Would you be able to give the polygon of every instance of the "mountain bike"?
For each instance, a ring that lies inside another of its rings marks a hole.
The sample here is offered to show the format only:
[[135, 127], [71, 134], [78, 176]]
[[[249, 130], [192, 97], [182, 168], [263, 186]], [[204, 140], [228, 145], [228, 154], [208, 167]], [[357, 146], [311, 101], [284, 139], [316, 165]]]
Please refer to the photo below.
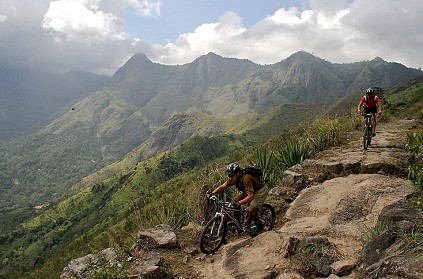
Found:
[[[228, 233], [228, 226], [235, 226], [239, 233], [247, 233], [252, 237], [257, 236], [260, 232], [256, 224], [246, 210], [243, 210], [239, 207], [233, 207], [234, 203], [219, 200], [216, 196], [211, 196], [209, 200], [216, 202], [217, 208], [215, 215], [206, 224], [201, 234], [200, 241], [200, 250], [205, 254], [211, 254], [217, 251], [222, 245], [224, 243]], [[263, 231], [269, 231], [273, 229], [275, 222], [275, 218], [276, 216], [274, 208], [268, 204], [263, 204], [257, 211], [259, 218], [264, 226]]]
[[363, 144], [364, 150], [367, 150], [370, 145], [371, 145], [372, 135], [372, 121], [371, 121], [373, 114], [371, 113], [366, 113], [362, 115], [365, 117], [365, 123], [363, 133]]

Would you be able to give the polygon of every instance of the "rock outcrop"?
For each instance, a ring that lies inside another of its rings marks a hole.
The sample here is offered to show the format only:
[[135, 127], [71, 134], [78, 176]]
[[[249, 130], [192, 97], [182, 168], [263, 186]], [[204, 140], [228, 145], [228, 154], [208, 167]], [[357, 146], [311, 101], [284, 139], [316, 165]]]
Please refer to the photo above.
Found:
[[116, 253], [113, 248], [107, 248], [96, 254], [89, 254], [85, 256], [72, 260], [64, 269], [61, 274], [60, 279], [78, 279], [89, 278], [91, 277], [106, 265], [113, 267], [119, 268], [123, 265], [118, 261]]
[[[423, 275], [421, 262], [405, 263], [405, 259], [410, 255], [403, 256], [397, 236], [399, 232], [410, 232], [414, 229], [420, 229], [422, 209], [416, 209], [415, 214], [411, 214], [412, 209], [405, 200], [414, 192], [410, 182], [404, 177], [407, 154], [403, 147], [404, 131], [415, 125], [415, 120], [405, 120], [378, 127], [378, 133], [368, 151], [363, 151], [360, 138], [353, 139], [346, 145], [325, 151], [302, 165], [295, 166], [286, 171], [283, 183], [271, 191], [268, 199], [284, 217], [273, 231], [265, 232], [254, 238], [245, 237], [229, 243], [214, 255], [205, 257], [205, 260], [195, 265], [204, 278], [312, 278], [318, 277], [337, 278], [419, 278]], [[373, 230], [382, 220], [389, 220], [397, 225], [386, 231], [378, 238], [363, 247], [363, 238]], [[389, 258], [393, 250], [397, 256]], [[217, 275], [210, 275], [212, 270]]]
[[[162, 279], [169, 278], [168, 273], [162, 267], [162, 260], [159, 252], [155, 250], [159, 248], [172, 249], [177, 247], [178, 242], [175, 234], [168, 225], [160, 224], [153, 228], [142, 230], [138, 233], [138, 240], [131, 248], [131, 252], [132, 256], [127, 259], [128, 267], [123, 267], [121, 262], [125, 259], [118, 259], [118, 258], [113, 248], [104, 249], [100, 254], [91, 254], [71, 261], [64, 269], [61, 275], [60, 279], [83, 279], [94, 278], [93, 275], [100, 274], [110, 267], [114, 268], [114, 273], [119, 272], [130, 278], [149, 278]], [[108, 274], [112, 276], [110, 271]]]
[[[412, 206], [414, 200], [423, 198], [413, 191], [411, 184], [404, 176], [407, 154], [403, 147], [402, 141], [405, 130], [416, 124], [415, 120], [406, 120], [379, 127], [378, 134], [373, 140], [373, 144], [368, 151], [363, 151], [360, 139], [351, 140], [347, 145], [322, 152], [316, 158], [308, 160], [303, 164], [294, 166], [285, 172], [283, 182], [271, 190], [267, 201], [274, 206], [279, 215], [275, 230], [262, 233], [254, 238], [244, 235], [231, 237], [225, 245], [213, 255], [198, 255], [198, 250], [192, 247], [196, 239], [190, 239], [192, 245], [182, 246], [169, 226], [161, 225], [140, 231], [136, 242], [131, 249], [132, 257], [128, 259], [129, 267], [126, 272], [132, 278], [175, 278], [179, 273], [173, 269], [171, 276], [164, 267], [161, 255], [162, 251], [175, 251], [175, 265], [182, 266], [192, 271], [189, 278], [274, 278], [278, 279], [337, 278], [349, 279], [358, 278], [423, 278], [423, 266], [420, 261], [411, 261], [419, 251], [414, 251], [412, 237], [420, 237], [423, 230], [423, 213], [420, 207]], [[72, 261], [65, 269], [61, 278], [86, 278], [86, 260], [92, 259], [92, 255]], [[375, 227], [382, 225], [386, 226], [381, 235], [366, 243], [362, 240], [370, 235]], [[199, 229], [192, 224], [186, 227], [197, 238]], [[408, 242], [403, 239], [407, 236], [412, 239]], [[175, 267], [167, 263], [168, 270]]]
[[384, 208], [381, 213], [378, 220], [380, 225], [385, 227], [383, 233], [365, 245], [361, 255], [361, 264], [360, 269], [362, 273], [367, 275], [368, 278], [411, 278], [420, 279], [423, 275], [423, 259], [413, 260], [420, 251], [423, 234], [423, 212], [420, 207], [413, 206], [414, 201], [422, 200], [423, 193], [413, 193], [393, 204]]

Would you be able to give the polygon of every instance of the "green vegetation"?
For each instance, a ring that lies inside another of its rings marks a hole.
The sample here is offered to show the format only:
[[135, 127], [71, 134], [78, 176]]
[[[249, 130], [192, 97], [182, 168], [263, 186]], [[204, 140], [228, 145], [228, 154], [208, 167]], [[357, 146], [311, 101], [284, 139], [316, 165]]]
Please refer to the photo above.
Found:
[[423, 262], [423, 232], [415, 231], [413, 231], [409, 233], [404, 233], [400, 234], [401, 244], [402, 242], [402, 247], [405, 253], [408, 254], [412, 255], [414, 259], [418, 261]]
[[288, 134], [276, 139], [277, 147], [277, 157], [283, 170], [297, 164], [301, 164], [306, 159], [318, 152], [341, 143], [345, 140], [345, 136], [346, 132], [354, 130], [362, 126], [360, 117], [353, 115], [350, 117], [346, 117], [322, 120], [320, 119], [316, 121], [311, 125], [303, 129]]
[[[272, 187], [279, 185], [284, 169], [302, 162], [317, 152], [342, 143], [347, 133], [362, 126], [361, 117], [353, 115], [342, 117], [320, 119], [292, 130], [272, 136], [268, 141], [259, 145], [252, 141], [247, 130], [245, 136], [233, 135], [226, 135], [215, 137], [194, 137], [177, 147], [141, 162], [106, 179], [84, 186], [83, 190], [62, 201], [40, 209], [34, 217], [29, 219], [18, 228], [11, 231], [0, 232], [0, 263], [4, 278], [58, 278], [63, 268], [72, 259], [113, 246], [127, 254], [130, 247], [135, 243], [138, 230], [164, 223], [178, 229], [192, 221], [202, 223], [204, 219], [202, 208], [204, 204], [203, 196], [206, 190], [225, 180], [224, 167], [228, 162], [237, 161], [243, 166], [255, 163], [261, 167], [266, 181]], [[418, 150], [418, 159], [420, 156], [422, 131], [416, 131], [416, 136], [410, 135], [410, 150]], [[405, 112], [412, 113], [421, 104], [421, 100], [397, 114], [396, 110], [390, 111], [391, 117], [403, 117]], [[397, 97], [393, 91], [386, 90], [386, 100], [392, 104]], [[382, 231], [386, 224], [380, 224], [368, 238], [371, 239]], [[420, 91], [421, 86], [410, 94], [411, 98]], [[115, 276], [119, 277], [119, 269], [104, 272], [116, 272]], [[100, 278], [104, 278], [102, 274], [95, 274]], [[317, 251], [319, 247], [308, 248]], [[5, 171], [0, 164], [0, 171]]]
[[389, 222], [383, 221], [379, 221], [375, 224], [377, 225], [374, 228], [366, 227], [365, 228], [364, 234], [362, 236], [362, 241], [364, 245], [375, 239], [380, 236], [383, 232], [392, 226], [393, 225]]
[[407, 143], [406, 147], [410, 154], [410, 164], [408, 168], [408, 177], [413, 183], [416, 189], [423, 192], [423, 158], [422, 154], [423, 148], [423, 129], [419, 129], [421, 130], [412, 131], [407, 134]]
[[[193, 221], [200, 223], [205, 220], [201, 208], [205, 191], [213, 185], [224, 181], [224, 166], [231, 161], [237, 161], [246, 166], [253, 162], [259, 164], [264, 171], [265, 178], [271, 187], [276, 186], [281, 177], [281, 172], [286, 166], [281, 163], [281, 143], [285, 142], [289, 135], [295, 135], [296, 139], [318, 138], [322, 146], [331, 146], [340, 142], [344, 130], [336, 127], [354, 127], [350, 123], [356, 119], [350, 118], [318, 122], [307, 128], [277, 137], [268, 143], [259, 147], [233, 135], [208, 138], [194, 137], [180, 146], [151, 159], [141, 162], [131, 169], [119, 173], [113, 177], [94, 184], [68, 199], [42, 210], [38, 216], [24, 223], [20, 229], [1, 236], [0, 243], [2, 265], [7, 266], [13, 270], [13, 274], [25, 278], [29, 274], [33, 274], [32, 265], [36, 258], [39, 266], [35, 272], [41, 277], [56, 278], [66, 264], [72, 259], [112, 246], [127, 252], [135, 241], [137, 231], [141, 228], [151, 227], [161, 223], [166, 223], [177, 229]], [[300, 159], [291, 163], [301, 163]], [[313, 151], [318, 149], [313, 144]]]

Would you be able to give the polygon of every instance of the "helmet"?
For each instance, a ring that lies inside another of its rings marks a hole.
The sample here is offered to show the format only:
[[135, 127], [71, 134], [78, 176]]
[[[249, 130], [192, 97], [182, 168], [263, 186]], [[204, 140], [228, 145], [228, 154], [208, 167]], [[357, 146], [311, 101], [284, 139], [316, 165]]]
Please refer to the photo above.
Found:
[[375, 93], [375, 90], [371, 87], [370, 87], [366, 89], [366, 95], [371, 95]]
[[239, 165], [236, 163], [233, 163], [229, 164], [226, 168], [226, 172], [228, 176], [231, 176], [236, 173], [240, 171], [241, 170]]

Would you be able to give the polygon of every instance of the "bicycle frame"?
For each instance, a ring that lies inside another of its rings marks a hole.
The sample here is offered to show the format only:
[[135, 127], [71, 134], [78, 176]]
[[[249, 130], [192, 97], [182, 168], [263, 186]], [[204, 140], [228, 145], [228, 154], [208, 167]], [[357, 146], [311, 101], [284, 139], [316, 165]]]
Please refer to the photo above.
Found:
[[372, 116], [376, 114], [373, 113], [365, 113], [367, 114], [363, 114], [363, 115], [366, 119], [365, 125], [368, 126], [369, 124], [371, 128], [372, 126]]
[[244, 220], [245, 216], [245, 212], [242, 212], [242, 210], [230, 207], [231, 202], [218, 201], [216, 197], [211, 198], [218, 202], [219, 207], [218, 211], [215, 214], [215, 216], [219, 216], [227, 221], [232, 221], [234, 225], [242, 231], [245, 232], [247, 231], [245, 227], [234, 217], [235, 213], [240, 213], [240, 220]]
[[[257, 227], [257, 223], [248, 215], [247, 211], [240, 208], [232, 208], [230, 202], [219, 201], [217, 197], [213, 196], [209, 199], [216, 202], [216, 209], [212, 218], [206, 224], [200, 237], [200, 250], [207, 255], [216, 252], [224, 242], [228, 232], [228, 226], [236, 226], [239, 233], [246, 232], [252, 237], [257, 236], [263, 229], [270, 231], [273, 227], [275, 223], [275, 212], [272, 206], [268, 204], [263, 204], [258, 210], [263, 211], [259, 218], [263, 218], [263, 220], [259, 220], [263, 223], [263, 227]], [[239, 221], [237, 216], [234, 215], [239, 212], [240, 216]]]

